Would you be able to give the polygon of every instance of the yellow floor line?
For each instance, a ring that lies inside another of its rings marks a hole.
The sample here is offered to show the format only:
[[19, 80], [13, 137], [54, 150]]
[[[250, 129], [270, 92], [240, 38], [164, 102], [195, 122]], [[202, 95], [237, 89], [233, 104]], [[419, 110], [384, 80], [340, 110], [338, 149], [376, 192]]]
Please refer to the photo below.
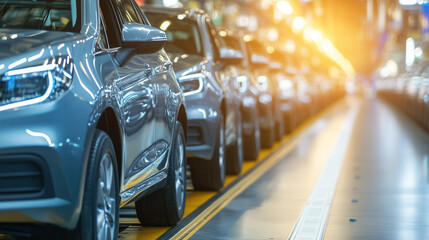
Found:
[[220, 211], [231, 201], [242, 192], [249, 186], [257, 180], [266, 172], [284, 157], [287, 153], [291, 151], [295, 148], [298, 141], [297, 139], [293, 139], [293, 141], [284, 148], [277, 152], [271, 156], [258, 166], [258, 168], [244, 178], [229, 190], [206, 209], [196, 218], [189, 224], [173, 237], [172, 239], [188, 239], [198, 231], [202, 227], [213, 217]]
[[[340, 100], [307, 119], [301, 124], [290, 134], [283, 137], [281, 141], [275, 143], [273, 147], [269, 149], [261, 149], [260, 153], [256, 161], [247, 161], [243, 162], [243, 169], [240, 175], [234, 176], [226, 176], [225, 183], [225, 187], [232, 183], [240, 176], [245, 174], [252, 169], [259, 163], [266, 159], [271, 153], [278, 151], [280, 146], [284, 145], [288, 141], [297, 136], [310, 126], [323, 115], [335, 108], [338, 107], [343, 100]], [[120, 238], [128, 240], [153, 239], [157, 239], [170, 229], [169, 227], [148, 227], [132, 226], [120, 233]], [[218, 193], [214, 191], [187, 191], [187, 195], [184, 218], [194, 211]]]

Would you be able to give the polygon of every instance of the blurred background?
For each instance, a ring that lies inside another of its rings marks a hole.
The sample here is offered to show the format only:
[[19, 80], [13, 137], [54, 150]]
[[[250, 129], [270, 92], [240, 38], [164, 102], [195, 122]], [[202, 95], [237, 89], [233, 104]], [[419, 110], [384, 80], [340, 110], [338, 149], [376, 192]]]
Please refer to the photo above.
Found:
[[[185, 0], [136, 0], [141, 5], [149, 4], [170, 7], [201, 8], [208, 12], [216, 25], [225, 28], [242, 31], [263, 41], [266, 45], [268, 51], [280, 48], [301, 61], [296, 63], [301, 70], [316, 68], [322, 69], [334, 78], [359, 83], [368, 86], [374, 85], [374, 79], [390, 77], [394, 77], [404, 71], [415, 62], [423, 59], [426, 51], [425, 43], [428, 41], [429, 31], [428, 19], [429, 15], [429, 1], [417, 0], [349, 0], [343, 1], [331, 0]], [[315, 50], [322, 54], [313, 54]]]

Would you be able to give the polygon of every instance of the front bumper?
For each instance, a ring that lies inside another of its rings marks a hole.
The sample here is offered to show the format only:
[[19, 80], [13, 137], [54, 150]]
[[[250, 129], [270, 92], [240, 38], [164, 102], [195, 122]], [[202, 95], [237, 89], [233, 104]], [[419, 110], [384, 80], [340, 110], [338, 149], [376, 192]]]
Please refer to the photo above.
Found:
[[292, 97], [288, 97], [286, 98], [280, 98], [279, 105], [279, 111], [284, 115], [291, 114], [294, 110], [294, 98]]
[[259, 125], [258, 126], [259, 116], [258, 105], [257, 98], [253, 96], [244, 96], [242, 100], [242, 133], [245, 135], [253, 135], [253, 133]]
[[268, 94], [264, 93], [260, 95], [259, 96], [258, 108], [259, 114], [259, 120], [260, 128], [263, 129], [269, 129], [274, 128], [274, 122], [273, 103], [274, 105], [273, 98]]
[[[89, 137], [92, 134], [88, 126], [90, 107], [86, 102], [77, 99], [69, 92], [56, 101], [0, 112], [0, 124], [1, 128], [0, 143], [0, 164], [10, 169], [9, 174], [0, 172], [3, 181], [10, 180], [10, 188], [0, 184], [0, 191], [3, 195], [0, 199], [0, 223], [38, 223], [51, 224], [69, 229], [74, 228], [79, 217], [82, 200], [88, 151]], [[28, 169], [17, 169], [13, 164], [23, 166]], [[24, 177], [19, 181], [15, 181], [20, 174]]]
[[186, 96], [187, 109], [188, 125], [187, 155], [188, 157], [208, 160], [212, 159], [214, 151], [219, 124], [219, 104], [217, 99], [212, 99], [212, 101], [202, 93], [200, 94]]

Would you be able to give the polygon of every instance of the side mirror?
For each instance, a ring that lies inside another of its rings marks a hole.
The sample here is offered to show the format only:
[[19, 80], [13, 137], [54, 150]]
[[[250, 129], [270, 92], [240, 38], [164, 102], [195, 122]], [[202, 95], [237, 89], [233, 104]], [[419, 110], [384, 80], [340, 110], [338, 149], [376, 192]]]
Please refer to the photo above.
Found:
[[157, 28], [141, 24], [128, 22], [124, 24], [121, 35], [123, 44], [125, 48], [135, 48], [139, 54], [146, 54], [155, 53], [161, 50], [167, 41], [167, 38], [165, 32]]
[[268, 66], [269, 62], [269, 59], [265, 56], [256, 54], [252, 54], [250, 58], [251, 63], [253, 66], [260, 67], [264, 67]]
[[243, 61], [243, 55], [241, 51], [225, 47], [220, 49], [220, 56], [221, 60], [229, 64], [241, 64]]

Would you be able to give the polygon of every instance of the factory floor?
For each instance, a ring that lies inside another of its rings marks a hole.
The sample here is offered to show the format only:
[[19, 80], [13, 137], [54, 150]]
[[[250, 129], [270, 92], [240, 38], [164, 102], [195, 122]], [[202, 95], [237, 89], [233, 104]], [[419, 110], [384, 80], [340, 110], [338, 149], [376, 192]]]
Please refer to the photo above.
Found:
[[162, 228], [140, 227], [136, 218], [129, 214], [123, 214], [121, 221], [122, 230], [120, 234], [121, 239], [261, 239], [429, 239], [429, 135], [400, 111], [376, 98], [348, 96], [315, 116], [272, 148], [262, 151], [258, 161], [245, 163], [243, 173], [238, 177], [229, 176], [225, 188], [219, 192], [197, 192], [189, 189], [187, 198], [185, 218], [174, 228]]

